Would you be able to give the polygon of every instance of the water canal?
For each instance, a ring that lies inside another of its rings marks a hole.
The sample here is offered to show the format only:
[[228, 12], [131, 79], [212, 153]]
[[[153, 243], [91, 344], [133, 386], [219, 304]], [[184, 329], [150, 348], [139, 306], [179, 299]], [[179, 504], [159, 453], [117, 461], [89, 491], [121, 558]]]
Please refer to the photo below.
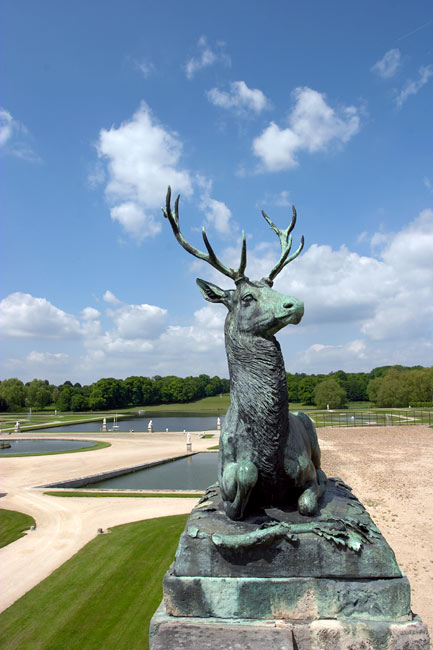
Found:
[[167, 462], [108, 479], [82, 486], [87, 489], [113, 489], [120, 490], [124, 489], [173, 490], [204, 490], [217, 480], [217, 473], [218, 453], [204, 452]]
[[[154, 432], [195, 431], [207, 431], [216, 430], [217, 426], [217, 416], [207, 416], [197, 415], [179, 416], [167, 414], [162, 414], [155, 417], [146, 416], [131, 418], [118, 418], [116, 431], [127, 432], [132, 430], [138, 432], [146, 432], [148, 429], [149, 422], [151, 419]], [[38, 433], [75, 432], [99, 432], [102, 428], [102, 421], [81, 423], [67, 425], [62, 425], [54, 427], [38, 428]], [[107, 430], [113, 430], [114, 418], [111, 417], [107, 419]], [[219, 415], [222, 424], [225, 415]]]

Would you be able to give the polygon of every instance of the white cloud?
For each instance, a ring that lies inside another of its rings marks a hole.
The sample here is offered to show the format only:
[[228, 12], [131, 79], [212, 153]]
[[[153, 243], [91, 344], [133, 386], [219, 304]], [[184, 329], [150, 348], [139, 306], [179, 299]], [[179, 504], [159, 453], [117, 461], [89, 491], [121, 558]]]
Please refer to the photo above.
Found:
[[325, 150], [333, 143], [341, 145], [349, 141], [359, 130], [360, 121], [358, 109], [352, 106], [342, 108], [339, 115], [327, 103], [324, 95], [310, 88], [304, 87], [295, 89], [294, 94], [295, 104], [289, 116], [289, 127], [281, 128], [273, 121], [253, 142], [253, 153], [260, 158], [266, 170], [271, 171], [279, 171], [292, 168], [298, 165], [297, 154], [302, 151], [313, 153], [321, 150]]
[[215, 50], [208, 45], [206, 37], [202, 36], [198, 42], [198, 48], [199, 52], [198, 56], [190, 58], [185, 66], [185, 72], [188, 79], [191, 80], [198, 71], [217, 63], [222, 63], [228, 66], [231, 64], [230, 58], [224, 50], [225, 46], [224, 42], [217, 43]]
[[7, 142], [12, 136], [15, 126], [15, 122], [12, 117], [12, 115], [6, 110], [0, 107], [0, 146], [4, 146]]
[[[327, 372], [341, 368], [348, 370], [368, 370], [379, 365], [395, 363], [432, 365], [433, 360], [433, 266], [431, 262], [433, 246], [433, 210], [425, 210], [398, 232], [382, 236], [381, 248], [372, 256], [362, 256], [342, 245], [337, 251], [330, 246], [313, 244], [277, 276], [274, 289], [305, 301], [305, 315], [300, 325], [283, 329], [279, 336], [288, 368], [292, 371]], [[115, 376], [167, 374], [196, 375], [202, 372], [227, 376], [223, 326], [227, 311], [224, 306], [205, 303], [185, 322], [175, 322], [166, 309], [156, 305], [123, 303], [108, 289], [103, 297], [106, 304], [105, 315], [92, 307], [83, 307], [80, 319], [64, 312], [43, 299], [24, 294], [12, 294], [2, 302], [4, 336], [19, 337], [21, 359], [13, 358], [4, 363], [6, 369], [33, 376], [57, 376], [61, 379], [75, 377], [77, 381], [92, 381], [109, 374]], [[267, 275], [280, 256], [277, 237], [273, 243], [262, 242], [254, 247], [249, 245], [246, 274], [255, 280]], [[206, 264], [197, 261], [200, 267], [199, 275], [225, 288], [234, 288], [233, 282]], [[239, 264], [240, 240], [219, 254], [225, 264], [235, 267]], [[55, 338], [56, 350], [40, 347], [40, 338]], [[67, 340], [72, 338], [77, 351], [65, 350]], [[198, 291], [191, 278], [191, 291]], [[26, 349], [27, 339], [32, 347]]]
[[108, 311], [109, 316], [111, 317], [116, 326], [116, 336], [125, 339], [151, 339], [157, 337], [160, 333], [165, 324], [167, 314], [167, 310], [156, 306], [146, 304], [136, 305], [121, 304], [118, 308]]
[[433, 75], [433, 64], [426, 66], [421, 66], [419, 69], [419, 78], [416, 80], [409, 80], [405, 85], [398, 95], [396, 96], [395, 100], [397, 108], [401, 108], [410, 96], [418, 93], [421, 89], [429, 80]]
[[313, 368], [316, 373], [323, 371], [327, 373], [331, 367], [334, 369], [345, 367], [345, 368], [358, 367], [363, 364], [366, 359], [367, 346], [365, 341], [361, 340], [354, 340], [342, 345], [333, 345], [313, 344], [300, 354], [296, 362], [306, 368]]
[[379, 60], [372, 66], [371, 70], [384, 79], [392, 78], [395, 75], [400, 64], [401, 54], [399, 48], [394, 48], [387, 51], [383, 57]]
[[110, 211], [111, 216], [114, 221], [118, 221], [123, 227], [127, 233], [131, 235], [137, 242], [141, 242], [146, 237], [158, 234], [161, 230], [161, 223], [155, 221], [153, 215], [146, 214], [142, 208], [136, 203], [129, 201], [113, 207]]
[[118, 305], [122, 304], [120, 300], [109, 290], [106, 290], [105, 295], [104, 293], [103, 299], [104, 301], [114, 305]]
[[207, 198], [202, 202], [201, 207], [205, 211], [207, 222], [213, 225], [216, 230], [222, 234], [231, 234], [231, 210], [222, 202], [211, 198]]
[[11, 294], [0, 302], [0, 322], [3, 336], [15, 338], [48, 338], [61, 339], [76, 338], [80, 336], [80, 325], [78, 319], [56, 307], [44, 298], [36, 298], [29, 294], [17, 292]]
[[212, 185], [212, 180], [206, 178], [197, 174], [195, 180], [201, 191], [200, 202], [200, 209], [205, 213], [206, 225], [211, 226], [218, 232], [223, 235], [230, 235], [236, 227], [232, 220], [232, 215], [231, 211], [226, 204], [211, 197]]
[[217, 106], [227, 109], [233, 109], [237, 112], [242, 114], [251, 111], [258, 114], [269, 107], [269, 103], [263, 92], [258, 89], [250, 89], [244, 81], [235, 81], [230, 84], [230, 91], [228, 92], [213, 88], [207, 93], [208, 98], [211, 103]]
[[82, 318], [87, 321], [91, 321], [98, 320], [100, 317], [100, 312], [96, 309], [92, 307], [85, 307], [82, 311]]
[[149, 61], [143, 61], [136, 61], [136, 66], [145, 79], [149, 78], [155, 71], [155, 67], [153, 63]]
[[40, 158], [29, 144], [30, 135], [26, 127], [21, 123], [12, 117], [12, 115], [5, 109], [0, 107], [0, 146], [9, 154], [30, 162], [40, 162]]
[[424, 177], [423, 180], [424, 185], [427, 189], [429, 192], [433, 193], [433, 186], [429, 178], [428, 177]]
[[129, 234], [139, 242], [145, 237], [152, 237], [160, 231], [160, 225], [155, 219], [155, 214], [160, 215], [160, 207], [170, 183], [175, 192], [182, 191], [187, 197], [193, 192], [189, 171], [178, 167], [182, 151], [182, 145], [177, 135], [163, 128], [157, 121], [146, 104], [142, 103], [138, 110], [129, 121], [124, 122], [119, 126], [101, 130], [97, 147], [99, 157], [107, 163], [108, 181], [105, 191], [109, 202], [115, 205], [110, 209], [112, 218], [118, 221]]

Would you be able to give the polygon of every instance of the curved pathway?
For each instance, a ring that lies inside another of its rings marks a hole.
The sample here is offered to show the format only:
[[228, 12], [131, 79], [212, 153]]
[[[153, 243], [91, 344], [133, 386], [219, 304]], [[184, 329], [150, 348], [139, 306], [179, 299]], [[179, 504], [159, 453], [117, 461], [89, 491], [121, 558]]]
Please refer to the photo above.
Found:
[[[20, 438], [65, 438], [102, 440], [110, 442], [112, 446], [95, 451], [67, 454], [10, 458], [4, 457], [0, 459], [0, 491], [8, 494], [0, 500], [0, 507], [30, 514], [36, 521], [36, 529], [0, 550], [0, 611], [4, 610], [25, 593], [49, 575], [96, 535], [99, 528], [103, 529], [122, 524], [162, 516], [189, 513], [198, 498], [147, 498], [62, 498], [43, 495], [43, 489], [34, 487], [44, 484], [181, 455], [186, 454], [186, 437], [183, 433], [153, 434], [122, 433], [110, 434], [76, 434], [36, 435], [20, 433]], [[192, 443], [194, 451], [204, 450], [217, 443], [217, 439], [200, 439], [193, 432]]]

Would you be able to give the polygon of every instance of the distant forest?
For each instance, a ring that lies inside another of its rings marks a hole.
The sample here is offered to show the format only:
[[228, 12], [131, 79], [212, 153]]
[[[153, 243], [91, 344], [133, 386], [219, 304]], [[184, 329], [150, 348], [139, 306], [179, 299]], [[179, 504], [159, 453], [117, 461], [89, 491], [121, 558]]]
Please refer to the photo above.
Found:
[[[202, 398], [230, 392], [230, 380], [201, 374], [197, 377], [155, 376], [151, 378], [140, 376], [132, 376], [125, 379], [103, 378], [90, 385], [72, 384], [71, 380], [59, 385], [50, 384], [47, 380], [35, 379], [25, 384], [17, 378], [7, 379], [0, 382], [0, 410], [13, 412], [28, 409], [40, 410], [49, 407], [62, 411], [93, 411], [131, 408], [150, 405], [192, 402]], [[379, 407], [433, 406], [433, 367], [395, 365], [378, 367], [367, 373], [347, 373], [341, 370], [327, 374], [313, 375], [302, 373], [286, 373], [289, 402], [315, 406], [320, 409], [329, 408], [345, 408], [349, 402], [368, 401]]]

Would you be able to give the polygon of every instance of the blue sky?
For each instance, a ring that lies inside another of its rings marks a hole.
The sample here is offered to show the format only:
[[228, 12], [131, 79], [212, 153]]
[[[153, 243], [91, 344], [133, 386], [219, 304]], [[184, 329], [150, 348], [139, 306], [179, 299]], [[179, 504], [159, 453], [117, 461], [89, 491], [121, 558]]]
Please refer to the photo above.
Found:
[[274, 288], [306, 302], [303, 321], [278, 333], [288, 372], [366, 371], [381, 364], [433, 365], [433, 11], [431, 2], [383, 1], [229, 2], [124, 0], [65, 3], [4, 0], [2, 10], [2, 90], [0, 122], [2, 185], [2, 377], [46, 378], [55, 383], [71, 380], [87, 383], [104, 376], [227, 374], [223, 337], [224, 306], [205, 303], [194, 281], [198, 276], [228, 288], [231, 281], [186, 253], [176, 242], [161, 211], [168, 183], [180, 194], [180, 225], [187, 239], [202, 249], [200, 229], [205, 224], [212, 245], [226, 265], [239, 263], [241, 229], [246, 230], [248, 253], [247, 275], [256, 280], [269, 273], [279, 256], [279, 241], [260, 215], [263, 208], [281, 228], [288, 224], [293, 203], [299, 212], [293, 242], [305, 235], [305, 251], [278, 276]]

